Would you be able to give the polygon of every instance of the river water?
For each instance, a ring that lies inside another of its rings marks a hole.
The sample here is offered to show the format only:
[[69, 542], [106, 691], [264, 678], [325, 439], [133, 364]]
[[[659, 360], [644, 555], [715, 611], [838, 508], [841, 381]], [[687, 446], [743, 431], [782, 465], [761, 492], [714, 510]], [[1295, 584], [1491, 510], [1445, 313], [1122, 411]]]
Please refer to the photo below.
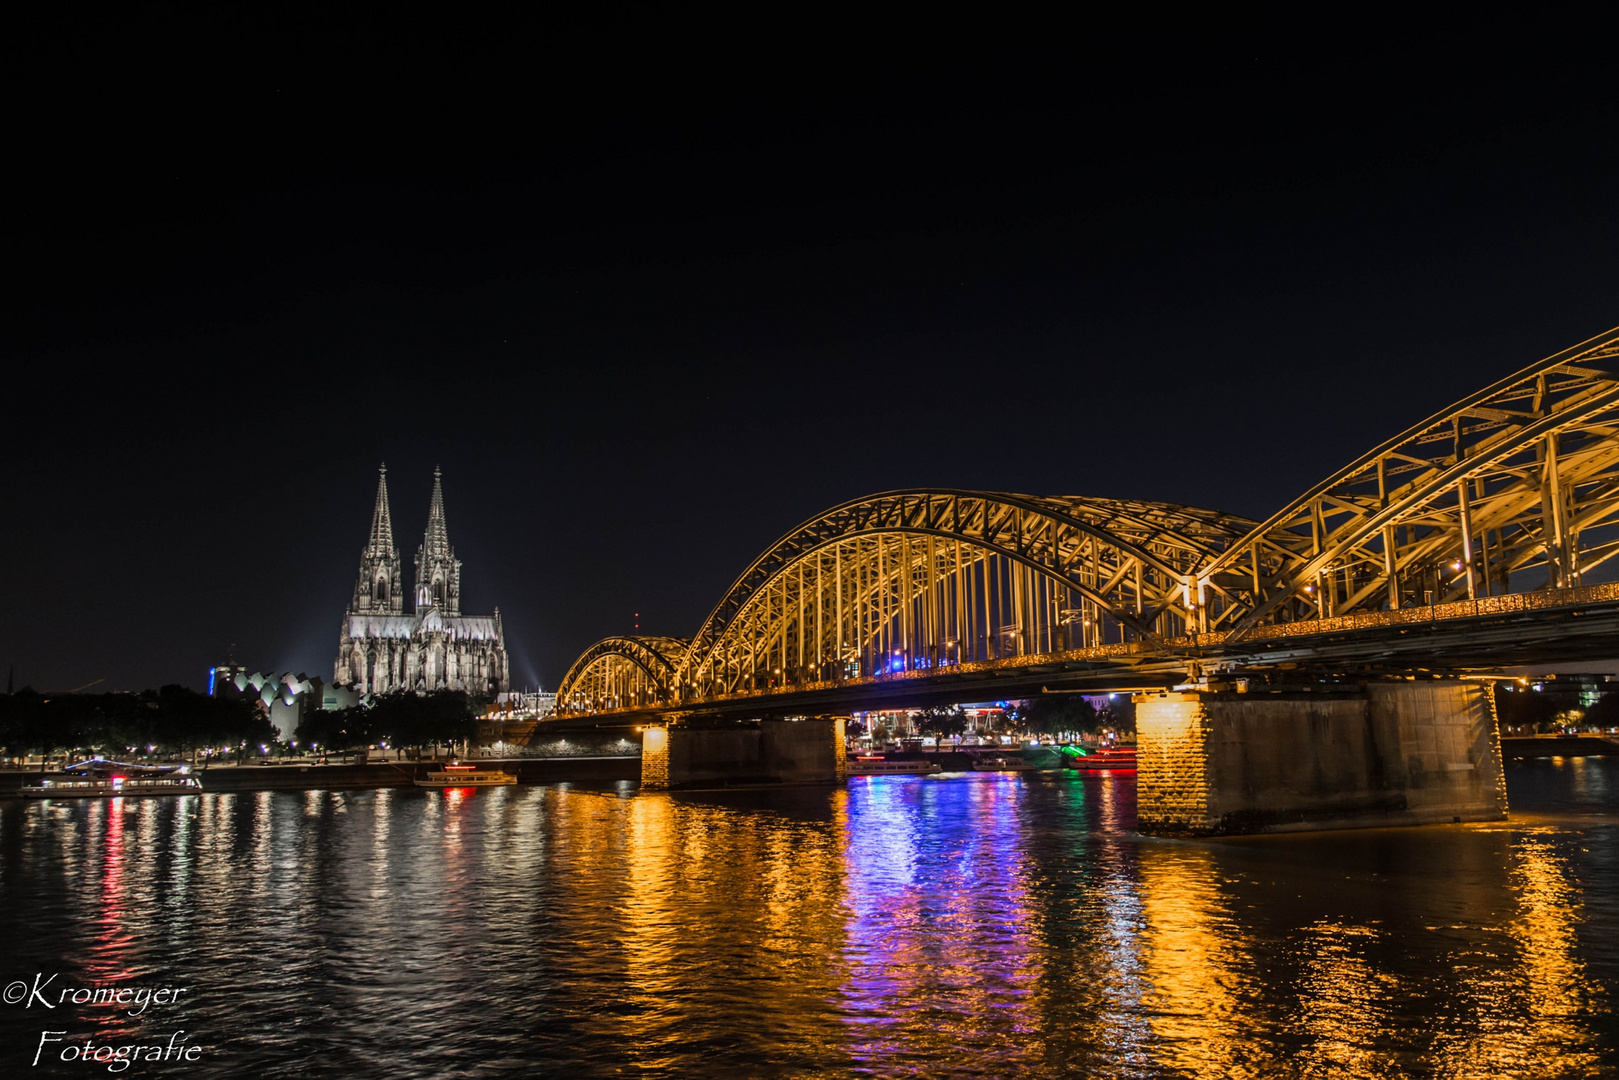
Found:
[[[218, 795], [169, 800], [9, 802], [0, 808], [0, 982], [0, 1076], [101, 1075], [200, 1077], [1305, 1076], [1563, 1077], [1619, 1074], [1619, 759], [1540, 760], [1508, 766], [1511, 822], [1190, 842], [1136, 835], [1133, 778], [1045, 774], [853, 779], [847, 789], [676, 795], [544, 786], [453, 792], [406, 790]], [[185, 991], [112, 1006], [72, 1000], [97, 989]], [[129, 1045], [136, 1060], [126, 1070], [108, 1056]]]

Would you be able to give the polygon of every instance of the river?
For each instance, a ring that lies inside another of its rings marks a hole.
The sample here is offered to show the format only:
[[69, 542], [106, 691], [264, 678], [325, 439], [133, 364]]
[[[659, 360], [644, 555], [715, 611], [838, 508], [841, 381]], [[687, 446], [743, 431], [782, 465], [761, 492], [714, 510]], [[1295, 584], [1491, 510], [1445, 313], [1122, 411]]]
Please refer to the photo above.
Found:
[[[0, 982], [0, 1075], [232, 1077], [1013, 1077], [1545, 1077], [1610, 1075], [1619, 1070], [1619, 759], [1583, 758], [1510, 763], [1511, 822], [1200, 841], [1153, 839], [1134, 833], [1134, 777], [988, 774], [853, 779], [847, 788], [675, 795], [554, 785], [458, 792], [403, 790], [205, 795], [188, 799], [16, 802], [0, 805]], [[124, 1004], [95, 1003], [94, 990], [128, 990]]]

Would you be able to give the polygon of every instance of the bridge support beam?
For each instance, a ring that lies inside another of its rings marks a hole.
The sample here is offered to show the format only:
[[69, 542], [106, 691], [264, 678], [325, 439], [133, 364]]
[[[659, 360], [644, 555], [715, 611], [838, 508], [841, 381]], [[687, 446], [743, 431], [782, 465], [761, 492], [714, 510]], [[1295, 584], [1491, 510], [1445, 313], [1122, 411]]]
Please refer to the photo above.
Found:
[[664, 790], [715, 788], [734, 786], [837, 783], [845, 779], [844, 717], [793, 720], [763, 720], [741, 724], [647, 727], [643, 733], [641, 790]]
[[1352, 693], [1244, 694], [1225, 692], [1185, 692], [1136, 696], [1138, 735], [1138, 814], [1140, 830], [1147, 833], [1213, 835], [1505, 819], [1507, 803], [1492, 688], [1476, 681], [1376, 682]]

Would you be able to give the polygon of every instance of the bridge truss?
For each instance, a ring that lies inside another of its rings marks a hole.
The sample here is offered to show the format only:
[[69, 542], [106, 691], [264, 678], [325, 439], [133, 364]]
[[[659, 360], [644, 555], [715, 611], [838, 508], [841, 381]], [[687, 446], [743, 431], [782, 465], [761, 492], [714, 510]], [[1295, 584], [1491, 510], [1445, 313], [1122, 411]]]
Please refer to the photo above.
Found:
[[556, 706], [559, 711], [593, 711], [644, 707], [671, 704], [671, 688], [678, 684], [678, 674], [690, 644], [686, 639], [650, 636], [608, 637], [595, 643], [576, 660], [560, 684]]
[[1176, 654], [1198, 646], [1268, 637], [1380, 611], [1393, 618], [1405, 610], [1535, 590], [1575, 589], [1619, 551], [1619, 330], [1564, 351], [1497, 382], [1378, 447], [1261, 524], [1210, 510], [1159, 503], [934, 489], [888, 492], [836, 506], [783, 536], [745, 570], [691, 639], [618, 637], [598, 642], [577, 660], [559, 689], [559, 710], [576, 713], [682, 705], [883, 678], [908, 678], [1049, 656]]
[[1205, 601], [1203, 630], [1244, 630], [1269, 623], [1315, 620], [1377, 610], [1394, 610], [1525, 591], [1576, 587], [1619, 551], [1619, 334], [1610, 332], [1545, 359], [1474, 394], [1383, 444], [1315, 487], [1215, 558], [1197, 576]]

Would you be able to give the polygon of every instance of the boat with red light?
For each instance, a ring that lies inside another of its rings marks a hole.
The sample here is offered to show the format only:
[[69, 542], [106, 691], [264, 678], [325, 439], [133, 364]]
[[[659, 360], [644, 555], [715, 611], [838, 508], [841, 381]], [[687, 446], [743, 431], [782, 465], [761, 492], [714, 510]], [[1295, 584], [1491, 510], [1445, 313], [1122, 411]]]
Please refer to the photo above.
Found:
[[1109, 771], [1135, 771], [1137, 767], [1136, 749], [1129, 746], [1087, 749], [1079, 747], [1063, 746], [1061, 750], [1065, 767], [1084, 772]]
[[518, 777], [502, 770], [484, 770], [470, 764], [460, 763], [448, 763], [440, 770], [430, 771], [424, 779], [419, 778], [414, 781], [418, 787], [449, 787], [453, 788], [515, 785]]

